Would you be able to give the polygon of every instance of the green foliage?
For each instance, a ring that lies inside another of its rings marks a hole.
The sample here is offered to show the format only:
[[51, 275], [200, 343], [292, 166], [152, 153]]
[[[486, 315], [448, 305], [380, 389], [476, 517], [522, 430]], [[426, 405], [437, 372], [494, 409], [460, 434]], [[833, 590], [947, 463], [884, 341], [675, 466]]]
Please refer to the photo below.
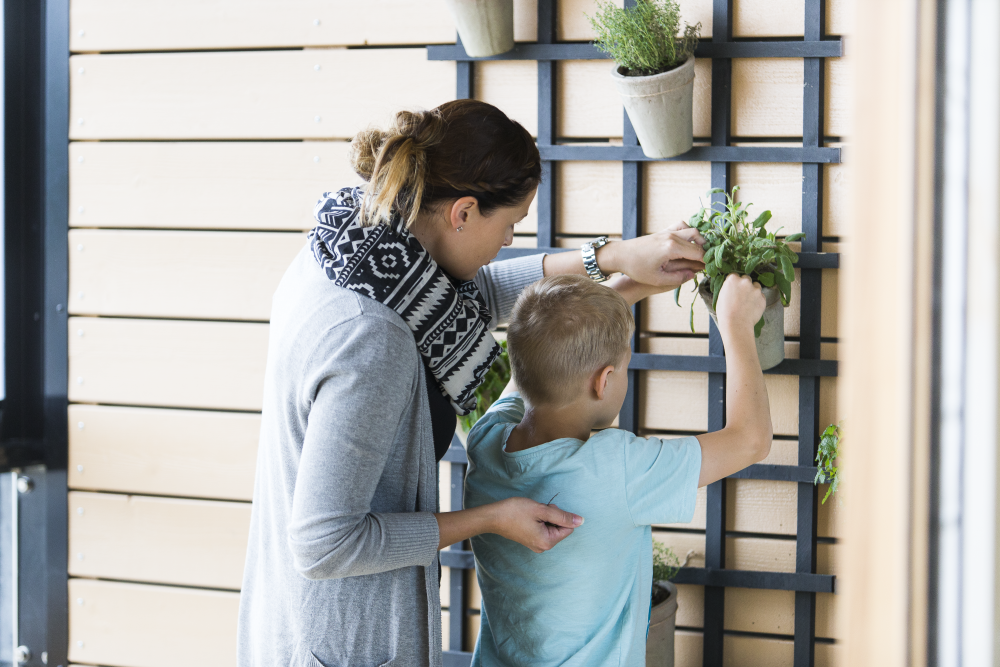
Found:
[[610, 2], [598, 3], [598, 11], [593, 17], [587, 16], [597, 35], [595, 45], [602, 51], [609, 54], [631, 76], [645, 76], [665, 72], [684, 63], [693, 53], [700, 35], [701, 23], [693, 26], [686, 24], [682, 35], [678, 35], [680, 28], [680, 8], [677, 0], [639, 0], [634, 7], [625, 9], [616, 6]]
[[[800, 240], [806, 236], [800, 233], [790, 235], [783, 240], [776, 236], [777, 230], [771, 233], [764, 227], [771, 217], [771, 212], [766, 210], [750, 222], [748, 212], [749, 204], [735, 201], [738, 184], [730, 194], [719, 188], [711, 189], [706, 196], [710, 199], [715, 194], [726, 194], [726, 202], [713, 202], [709, 208], [702, 207], [689, 219], [688, 224], [697, 228], [706, 240], [704, 260], [705, 266], [703, 282], [708, 285], [713, 297], [712, 305], [715, 309], [723, 282], [730, 273], [749, 276], [764, 287], [778, 287], [783, 306], [788, 306], [791, 296], [791, 284], [795, 278], [793, 264], [798, 261], [798, 256], [786, 243]], [[755, 325], [755, 336], [759, 336], [765, 322], [763, 318]], [[694, 333], [694, 303], [691, 304], [691, 329]], [[675, 302], [679, 303], [679, 287], [675, 292]]]
[[670, 548], [655, 540], [653, 542], [653, 582], [660, 581], [669, 580], [676, 576], [679, 570], [680, 562], [677, 556]]
[[817, 471], [813, 484], [829, 483], [830, 485], [821, 503], [825, 504], [826, 500], [836, 492], [840, 482], [839, 467], [834, 464], [840, 453], [839, 448], [842, 432], [839, 424], [831, 424], [824, 431], [821, 438], [816, 457]]
[[510, 380], [511, 376], [510, 362], [508, 357], [506, 340], [498, 342], [502, 349], [502, 352], [487, 373], [482, 383], [476, 390], [477, 405], [476, 409], [467, 415], [458, 418], [463, 429], [468, 432], [477, 420], [481, 418], [500, 395]]

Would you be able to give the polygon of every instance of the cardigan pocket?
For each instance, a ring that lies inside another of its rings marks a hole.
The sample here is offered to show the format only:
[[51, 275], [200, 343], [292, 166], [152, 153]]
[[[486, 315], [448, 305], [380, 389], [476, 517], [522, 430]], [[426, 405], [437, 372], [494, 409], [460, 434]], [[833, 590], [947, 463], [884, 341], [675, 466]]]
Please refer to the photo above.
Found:
[[[307, 650], [305, 656], [306, 667], [335, 667], [332, 665], [328, 665], [319, 660], [312, 651]], [[397, 664], [395, 657], [386, 662], [380, 664], [378, 667], [391, 667]], [[353, 667], [353, 665], [349, 666]]]

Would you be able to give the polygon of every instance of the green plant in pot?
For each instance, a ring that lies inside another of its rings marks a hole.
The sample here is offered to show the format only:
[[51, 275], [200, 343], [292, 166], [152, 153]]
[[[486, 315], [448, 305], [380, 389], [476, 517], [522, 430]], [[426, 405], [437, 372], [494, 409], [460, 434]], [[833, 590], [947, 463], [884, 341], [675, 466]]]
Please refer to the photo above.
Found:
[[639, 0], [635, 6], [623, 9], [609, 2], [598, 3], [598, 12], [589, 19], [597, 35], [595, 45], [614, 59], [616, 63], [612, 75], [630, 120], [646, 156], [657, 158], [671, 157], [687, 152], [692, 146], [693, 130], [692, 111], [693, 107], [694, 55], [702, 24], [686, 25], [681, 33], [680, 7], [676, 0]]
[[671, 667], [674, 663], [674, 642], [678, 594], [676, 586], [670, 581], [679, 571], [679, 560], [670, 548], [654, 540], [653, 545], [653, 574], [650, 618], [646, 644], [646, 667]]
[[[784, 308], [788, 306], [795, 277], [793, 265], [799, 257], [786, 243], [803, 239], [805, 234], [797, 233], [782, 239], [776, 235], [781, 229], [771, 232], [764, 227], [771, 218], [771, 213], [768, 209], [751, 221], [747, 210], [751, 204], [735, 201], [739, 186], [734, 186], [730, 194], [719, 188], [710, 190], [707, 194], [708, 199], [714, 194], [725, 194], [726, 202], [715, 202], [708, 208], [702, 207], [689, 220], [688, 225], [697, 228], [706, 240], [703, 277], [697, 287], [699, 294], [705, 302], [712, 318], [716, 319], [715, 306], [726, 276], [732, 273], [748, 276], [763, 286], [767, 305], [764, 314], [755, 328], [758, 357], [763, 370], [772, 368], [784, 360]], [[694, 333], [693, 307], [692, 303], [691, 328]], [[674, 296], [679, 305], [679, 287]]]

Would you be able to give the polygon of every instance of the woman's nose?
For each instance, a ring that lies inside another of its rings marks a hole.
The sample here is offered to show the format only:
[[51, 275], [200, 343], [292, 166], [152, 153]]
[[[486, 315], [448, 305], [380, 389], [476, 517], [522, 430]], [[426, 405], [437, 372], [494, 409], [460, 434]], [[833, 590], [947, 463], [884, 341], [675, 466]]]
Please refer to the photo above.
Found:
[[503, 245], [504, 247], [508, 247], [512, 244], [513, 240], [513, 229], [508, 229], [506, 233], [505, 238]]

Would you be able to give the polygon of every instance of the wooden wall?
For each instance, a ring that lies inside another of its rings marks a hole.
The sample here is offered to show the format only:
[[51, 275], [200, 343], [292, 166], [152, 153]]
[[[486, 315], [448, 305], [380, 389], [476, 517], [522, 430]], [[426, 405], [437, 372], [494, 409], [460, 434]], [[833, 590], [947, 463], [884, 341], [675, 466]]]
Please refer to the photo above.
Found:
[[[368, 124], [382, 122], [401, 107], [432, 107], [455, 97], [455, 64], [428, 61], [422, 45], [454, 41], [454, 27], [442, 1], [198, 0], [72, 0], [70, 195], [70, 660], [79, 664], [136, 667], [232, 665], [235, 661], [235, 626], [253, 484], [271, 293], [311, 225], [311, 208], [321, 192], [357, 182], [345, 159], [348, 138]], [[787, 482], [730, 481], [730, 568], [794, 571], [795, 485]], [[745, 142], [792, 141], [801, 135], [803, 63], [800, 59], [734, 61], [733, 133]], [[621, 235], [621, 164], [580, 162], [558, 164], [559, 244], [574, 245], [597, 234]], [[729, 589], [726, 620], [728, 660], [752, 654], [763, 665], [791, 665], [793, 593]], [[558, 135], [605, 142], [621, 138], [623, 115], [604, 61], [560, 62]], [[647, 372], [642, 375], [644, 433], [669, 435], [705, 429], [706, 374]], [[707, 163], [654, 163], [644, 167], [644, 226], [651, 232], [691, 215], [710, 182]], [[773, 224], [791, 232], [799, 228], [801, 165], [747, 164], [734, 168], [745, 199], [774, 212]], [[498, 105], [534, 132], [537, 126], [536, 69], [532, 62], [491, 62], [475, 66], [475, 96]], [[697, 306], [695, 337], [687, 327], [687, 312], [666, 295], [653, 298], [643, 324], [646, 352], [705, 354], [708, 315]], [[802, 35], [802, 0], [735, 0], [735, 33], [746, 37]], [[776, 436], [770, 462], [795, 463], [797, 378], [768, 377]], [[701, 588], [681, 586], [677, 667], [700, 665]], [[850, 177], [846, 166], [825, 166], [824, 249], [836, 252], [848, 216], [842, 198]], [[848, 71], [836, 59], [827, 65], [827, 133], [833, 146], [846, 137], [851, 105]], [[704, 507], [692, 525], [660, 528], [655, 536], [698, 565], [704, 549]], [[837, 652], [836, 595], [819, 595], [817, 664], [831, 665]], [[592, 38], [583, 13], [595, 9], [591, 0], [562, 0], [557, 31], [563, 41]], [[824, 357], [837, 358], [837, 271], [829, 270], [823, 278]], [[821, 507], [820, 572], [837, 572], [838, 503]], [[707, 137], [711, 70], [706, 61], [696, 70], [695, 133]], [[517, 40], [535, 40], [535, 3], [516, 0]], [[850, 23], [850, 0], [828, 0], [828, 33], [843, 34]], [[682, 0], [685, 15], [711, 35], [711, 1]], [[839, 420], [835, 379], [822, 381], [823, 423]], [[786, 316], [787, 354], [796, 355], [797, 305]], [[531, 216], [519, 227], [516, 245], [534, 246], [535, 219]], [[448, 464], [443, 464], [441, 505], [449, 504]], [[442, 603], [449, 604], [446, 567]], [[478, 609], [478, 594], [472, 586], [470, 605]]]

